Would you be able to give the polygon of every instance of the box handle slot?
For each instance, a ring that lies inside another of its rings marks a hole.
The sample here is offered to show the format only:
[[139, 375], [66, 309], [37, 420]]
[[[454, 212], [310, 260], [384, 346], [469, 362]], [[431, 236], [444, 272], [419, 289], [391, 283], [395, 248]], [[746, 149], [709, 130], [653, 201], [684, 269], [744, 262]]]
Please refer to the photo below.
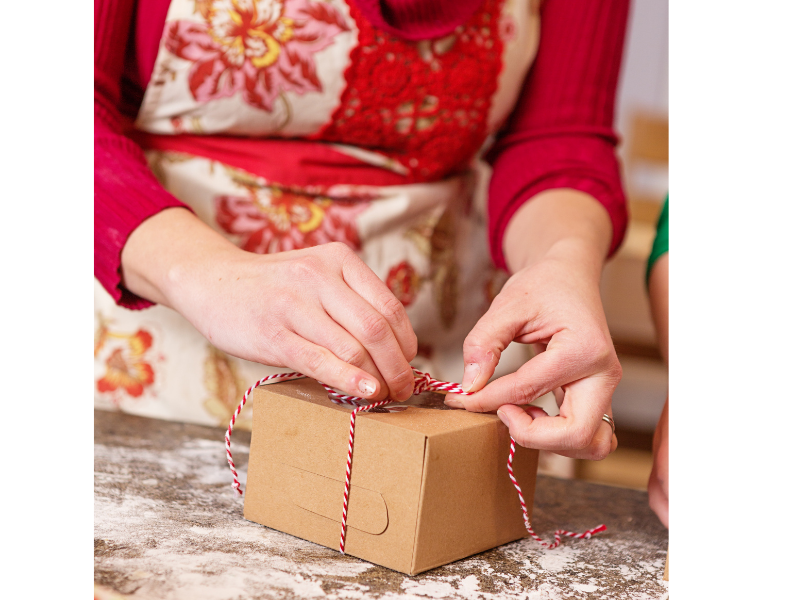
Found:
[[[284, 464], [286, 475], [287, 494], [295, 505], [337, 523], [341, 523], [344, 481], [330, 478], [302, 469]], [[388, 528], [388, 510], [382, 495], [378, 492], [351, 484], [347, 526], [372, 535], [381, 535]]]

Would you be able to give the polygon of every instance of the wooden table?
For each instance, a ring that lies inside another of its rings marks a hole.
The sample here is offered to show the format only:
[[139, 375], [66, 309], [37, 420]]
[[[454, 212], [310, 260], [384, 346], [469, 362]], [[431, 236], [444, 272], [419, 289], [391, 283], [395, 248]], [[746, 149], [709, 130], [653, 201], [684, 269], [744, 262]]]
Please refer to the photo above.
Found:
[[[242, 500], [231, 491], [222, 429], [168, 422], [97, 410], [95, 414], [95, 578], [97, 598], [207, 599], [298, 598], [398, 599], [403, 598], [529, 599], [594, 598], [634, 599], [666, 598], [669, 586], [662, 579], [669, 535], [649, 509], [646, 494], [638, 491], [539, 476], [532, 518], [536, 531], [547, 540], [557, 527], [581, 531], [604, 521], [610, 530], [590, 540], [568, 540], [558, 549], [546, 551], [529, 538], [412, 577], [380, 567], [245, 520], [242, 516]], [[234, 432], [233, 453], [241, 477], [245, 476], [250, 433]]]

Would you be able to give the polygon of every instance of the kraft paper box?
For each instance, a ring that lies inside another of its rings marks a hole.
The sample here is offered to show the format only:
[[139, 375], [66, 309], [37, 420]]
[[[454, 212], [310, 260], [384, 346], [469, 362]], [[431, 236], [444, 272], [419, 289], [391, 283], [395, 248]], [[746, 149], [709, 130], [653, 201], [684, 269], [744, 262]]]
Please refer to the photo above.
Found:
[[[428, 393], [412, 397], [405, 411], [390, 413], [361, 413], [356, 417], [355, 438], [345, 553], [412, 575], [526, 536], [520, 504], [506, 469], [510, 442], [508, 430], [496, 416], [449, 409], [442, 403], [444, 394]], [[264, 386], [254, 391], [253, 426], [244, 509], [244, 518], [337, 550], [339, 542], [348, 440], [350, 409], [333, 404], [322, 387], [310, 378]], [[517, 446], [513, 469], [529, 506], [533, 504], [538, 452]]]

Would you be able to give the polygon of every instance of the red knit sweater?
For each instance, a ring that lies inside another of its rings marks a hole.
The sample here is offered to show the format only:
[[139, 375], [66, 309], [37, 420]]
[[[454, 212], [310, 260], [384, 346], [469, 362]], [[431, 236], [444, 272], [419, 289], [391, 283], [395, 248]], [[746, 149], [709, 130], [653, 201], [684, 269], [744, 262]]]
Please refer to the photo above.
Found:
[[[515, 211], [535, 194], [551, 188], [571, 188], [586, 192], [598, 200], [608, 211], [613, 225], [612, 253], [620, 245], [627, 222], [627, 211], [614, 150], [617, 139], [612, 127], [616, 89], [628, 12], [629, 0], [543, 0], [541, 11], [541, 38], [538, 53], [520, 94], [516, 109], [488, 156], [493, 169], [488, 198], [490, 246], [496, 265], [505, 268], [502, 246], [503, 233]], [[163, 189], [147, 167], [141, 148], [122, 133], [126, 121], [135, 117], [153, 69], [170, 0], [95, 0], [95, 276], [119, 304], [136, 310], [151, 305], [121, 286], [120, 255], [129, 235], [142, 221], [166, 208], [185, 205]], [[362, 12], [375, 26], [410, 40], [445, 35], [477, 10], [481, 0], [355, 0]]]

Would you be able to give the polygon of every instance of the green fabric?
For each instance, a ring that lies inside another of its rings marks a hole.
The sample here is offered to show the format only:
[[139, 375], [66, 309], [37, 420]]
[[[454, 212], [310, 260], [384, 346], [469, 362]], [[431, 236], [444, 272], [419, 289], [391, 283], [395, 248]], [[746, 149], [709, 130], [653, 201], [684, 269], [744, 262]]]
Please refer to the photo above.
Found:
[[668, 196], [667, 194], [657, 225], [657, 230], [652, 249], [647, 265], [646, 280], [649, 283], [650, 274], [655, 263], [662, 255], [668, 252], [669, 248], [669, 227], [668, 204]]

